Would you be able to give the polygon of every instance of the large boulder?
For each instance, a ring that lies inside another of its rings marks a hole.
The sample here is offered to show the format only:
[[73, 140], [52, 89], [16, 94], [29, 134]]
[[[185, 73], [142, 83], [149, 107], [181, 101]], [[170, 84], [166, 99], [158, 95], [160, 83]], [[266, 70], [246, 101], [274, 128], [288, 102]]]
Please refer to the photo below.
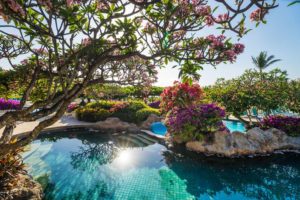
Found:
[[300, 149], [300, 137], [290, 137], [283, 132], [277, 129], [271, 129], [264, 131], [259, 128], [253, 128], [245, 133], [237, 132], [230, 133], [226, 132], [221, 132], [219, 131], [214, 133], [214, 141], [209, 143], [205, 141], [191, 141], [186, 143], [187, 149], [193, 151], [208, 154], [213, 154], [220, 155], [228, 157], [239, 156], [247, 156], [261, 154], [268, 154], [280, 150], [291, 150]]
[[109, 130], [107, 131], [118, 132], [124, 131], [133, 132], [137, 132], [140, 130], [137, 126], [136, 124], [132, 123], [124, 122], [120, 120], [121, 119], [114, 117], [110, 117], [112, 118], [108, 118], [104, 121], [100, 121], [95, 123], [93, 126], [98, 129]]
[[154, 114], [150, 114], [148, 118], [143, 122], [142, 123], [140, 126], [142, 129], [150, 129], [151, 124], [155, 122], [161, 122], [163, 118], [158, 116]]

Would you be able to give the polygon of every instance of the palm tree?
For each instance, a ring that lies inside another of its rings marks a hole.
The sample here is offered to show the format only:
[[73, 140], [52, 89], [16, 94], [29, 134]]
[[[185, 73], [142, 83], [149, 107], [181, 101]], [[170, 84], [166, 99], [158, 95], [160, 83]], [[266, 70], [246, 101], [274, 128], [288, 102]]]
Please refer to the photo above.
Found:
[[281, 61], [281, 59], [275, 59], [275, 56], [274, 55], [268, 56], [266, 51], [262, 51], [264, 52], [260, 52], [260, 54], [256, 57], [252, 57], [252, 60], [256, 68], [257, 67], [259, 70], [261, 75], [264, 68], [265, 69], [271, 65], [279, 61]]

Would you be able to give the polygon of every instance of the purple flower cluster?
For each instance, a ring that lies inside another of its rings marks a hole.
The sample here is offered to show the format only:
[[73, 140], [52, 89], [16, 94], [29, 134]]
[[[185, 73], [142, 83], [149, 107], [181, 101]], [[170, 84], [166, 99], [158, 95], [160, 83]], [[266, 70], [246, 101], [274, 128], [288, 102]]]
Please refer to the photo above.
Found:
[[0, 98], [0, 110], [14, 110], [19, 109], [20, 105], [20, 101], [19, 100], [15, 100], [9, 99], [7, 100], [3, 98]]
[[147, 105], [153, 108], [158, 109], [161, 108], [159, 106], [161, 102], [159, 101], [155, 101], [150, 103]]
[[175, 109], [168, 115], [167, 124], [170, 128], [172, 132], [177, 133], [181, 133], [188, 124], [196, 128], [197, 132], [207, 134], [219, 130], [221, 131], [226, 129], [222, 121], [225, 116], [225, 111], [221, 108], [214, 104], [201, 104], [199, 105], [193, 105], [186, 108]]
[[261, 124], [262, 128], [276, 128], [281, 130], [291, 136], [300, 136], [300, 118], [298, 117], [293, 117], [277, 115], [275, 116], [271, 116], [264, 118]]

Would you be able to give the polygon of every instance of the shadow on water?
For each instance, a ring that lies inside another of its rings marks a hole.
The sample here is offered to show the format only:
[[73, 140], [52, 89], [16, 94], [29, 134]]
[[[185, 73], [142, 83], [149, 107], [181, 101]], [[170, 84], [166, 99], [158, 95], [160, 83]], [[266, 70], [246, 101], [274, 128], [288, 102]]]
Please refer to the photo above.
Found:
[[[152, 149], [153, 144], [153, 140], [148, 140], [144, 136], [128, 135], [88, 134], [83, 134], [79, 133], [63, 133], [46, 135], [42, 135], [39, 139], [40, 141], [55, 142], [65, 138], [80, 140], [82, 145], [70, 152], [70, 161], [71, 169], [79, 173], [85, 173], [92, 174], [102, 166], [109, 166], [116, 158], [120, 148], [125, 148], [140, 149], [146, 147], [150, 148], [150, 153], [135, 155], [141, 157], [147, 155], [149, 160], [158, 160], [161, 165], [148, 165], [147, 163], [143, 165], [152, 168], [157, 168], [162, 174], [161, 161], [168, 170], [164, 171], [166, 179], [162, 178], [161, 185], [167, 185], [174, 180], [179, 181], [184, 181], [188, 193], [201, 200], [203, 196], [208, 196], [214, 199], [231, 199], [229, 195], [234, 195], [238, 194], [239, 199], [300, 199], [300, 155], [291, 153], [280, 155], [280, 154], [271, 156], [250, 158], [236, 158], [232, 159], [224, 158], [210, 157], [185, 151], [181, 149], [168, 149], [162, 146], [162, 150], [159, 154]], [[113, 191], [106, 180], [101, 180], [91, 186], [85, 192], [79, 191], [75, 191], [64, 196], [60, 199], [98, 199], [113, 199]], [[53, 182], [47, 174], [39, 177], [37, 181], [41, 182], [45, 189], [46, 199], [59, 199], [53, 195], [60, 189], [58, 182]], [[170, 176], [170, 170], [177, 178]], [[71, 143], [69, 139], [67, 144]]]
[[189, 192], [197, 197], [201, 197], [201, 195], [207, 194], [210, 196], [214, 196], [219, 192], [223, 192], [229, 194], [239, 193], [248, 198], [269, 200], [278, 199], [300, 199], [300, 154], [290, 153], [280, 154], [276, 154], [269, 156], [263, 156], [251, 158], [233, 158], [209, 157], [199, 154], [185, 151], [181, 149], [176, 149], [174, 152], [166, 151], [163, 155], [169, 168], [173, 170], [180, 178], [186, 180], [188, 193]]

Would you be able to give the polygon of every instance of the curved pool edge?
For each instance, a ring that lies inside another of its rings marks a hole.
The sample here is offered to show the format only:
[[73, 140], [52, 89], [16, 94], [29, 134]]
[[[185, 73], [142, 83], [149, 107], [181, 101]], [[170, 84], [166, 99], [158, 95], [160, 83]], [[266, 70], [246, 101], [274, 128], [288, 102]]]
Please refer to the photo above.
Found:
[[141, 131], [140, 129], [140, 131], [149, 135], [156, 138], [161, 140], [165, 140], [167, 138], [165, 136], [156, 134], [153, 132], [149, 130], [142, 129]]
[[[44, 134], [49, 132], [60, 131], [71, 131], [72, 129], [76, 130], [77, 129], [85, 129], [89, 130], [91, 129], [99, 131], [99, 132], [104, 131], [110, 131], [113, 133], [111, 134], [118, 133], [126, 132], [129, 130], [116, 130], [112, 128], [105, 129], [97, 127], [95, 124], [88, 125], [86, 124], [79, 125], [79, 124], [77, 125], [64, 125], [52, 127], [49, 127], [42, 130], [39, 134], [39, 135]], [[31, 131], [27, 131], [25, 132], [17, 133], [12, 136], [12, 138], [21, 138], [26, 136]], [[141, 129], [138, 130], [141, 131]]]

